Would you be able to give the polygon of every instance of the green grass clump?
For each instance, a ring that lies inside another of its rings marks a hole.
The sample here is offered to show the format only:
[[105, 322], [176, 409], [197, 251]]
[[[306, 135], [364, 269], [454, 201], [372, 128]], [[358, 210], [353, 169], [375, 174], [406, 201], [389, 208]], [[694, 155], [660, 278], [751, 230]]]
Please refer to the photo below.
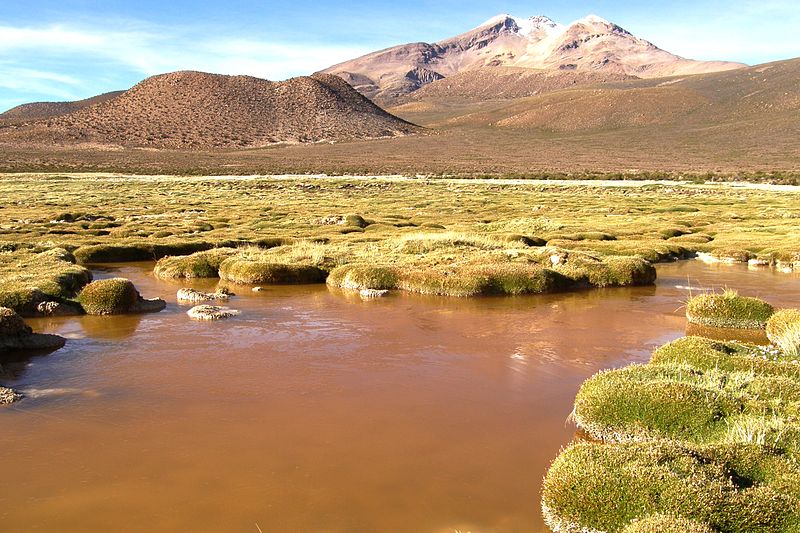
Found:
[[722, 342], [700, 337], [691, 336], [681, 338], [662, 346], [655, 350], [651, 358], [651, 364], [679, 365], [687, 365], [702, 371], [718, 370], [729, 372], [755, 372], [761, 375], [787, 376], [796, 379], [800, 379], [800, 366], [782, 359], [776, 359], [775, 355], [765, 350], [751, 345], [729, 342]]
[[578, 425], [599, 439], [624, 441], [663, 438], [682, 438], [701, 443], [721, 438], [729, 418], [742, 414], [744, 403], [738, 394], [717, 386], [716, 380], [730, 377], [719, 373], [696, 371], [688, 367], [636, 365], [619, 370], [601, 372], [585, 382], [577, 395], [573, 415]]
[[670, 514], [655, 514], [642, 519], [638, 519], [632, 522], [622, 529], [622, 533], [715, 533], [713, 529], [705, 524], [697, 521]]
[[716, 248], [711, 251], [711, 256], [723, 262], [736, 263], [746, 263], [754, 256], [749, 251], [741, 249], [727, 248]]
[[46, 301], [60, 301], [74, 296], [83, 286], [91, 281], [91, 272], [84, 267], [74, 264], [72, 255], [64, 249], [56, 248], [38, 253], [23, 248], [17, 251], [0, 253], [0, 306], [10, 308], [25, 316], [35, 315], [37, 304]]
[[658, 348], [648, 364], [601, 372], [585, 382], [576, 397], [573, 420], [599, 442], [574, 444], [558, 457], [547, 474], [543, 496], [544, 515], [552, 528], [567, 531], [672, 531], [658, 527], [670, 521], [661, 514], [696, 522], [676, 531], [704, 531], [703, 525], [720, 532], [757, 531], [796, 532], [800, 522], [800, 366], [776, 352], [762, 347], [688, 336]]
[[222, 262], [237, 252], [232, 248], [216, 248], [214, 249], [185, 256], [167, 256], [158, 261], [154, 269], [154, 275], [162, 279], [195, 278], [214, 278], [219, 277], [219, 270]]
[[78, 296], [77, 300], [88, 315], [108, 315], [123, 314], [128, 312], [135, 307], [139, 299], [139, 294], [132, 282], [123, 278], [114, 278], [95, 281], [87, 285]]
[[572, 281], [553, 270], [533, 264], [511, 263], [502, 263], [491, 265], [464, 265], [453, 268], [445, 267], [407, 270], [400, 273], [397, 288], [411, 292], [423, 294], [464, 297], [472, 296], [537, 294], [564, 290], [573, 285]]
[[766, 326], [766, 332], [770, 341], [781, 349], [785, 356], [792, 359], [800, 359], [800, 310], [796, 309], [784, 309], [777, 312], [770, 317]]
[[800, 410], [800, 380], [791, 375], [760, 375], [752, 371], [699, 370], [691, 366], [657, 365], [637, 365], [596, 375], [583, 384], [577, 396], [573, 416], [578, 424], [596, 438], [607, 441], [627, 441], [665, 439], [699, 444], [716, 443], [756, 443], [796, 457], [800, 449], [800, 426], [795, 416]]
[[328, 285], [335, 287], [354, 290], [369, 289], [388, 290], [397, 288], [398, 278], [396, 270], [392, 267], [378, 266], [359, 264], [350, 264], [335, 268], [330, 274], [327, 279]]
[[569, 277], [578, 283], [593, 287], [610, 287], [651, 285], [655, 282], [657, 275], [655, 267], [649, 262], [637, 256], [631, 257], [608, 257], [603, 260], [595, 259], [587, 259], [571, 256], [566, 265], [558, 268], [559, 272]]
[[170, 243], [130, 242], [132, 243], [114, 245], [106, 244], [82, 246], [75, 250], [75, 257], [81, 263], [97, 263], [120, 262], [152, 260], [171, 255], [183, 255], [211, 249], [215, 247], [215, 243], [202, 241], [190, 242], [177, 241]]
[[542, 504], [545, 519], [550, 527], [557, 531], [594, 531], [619, 532], [635, 521], [661, 514], [667, 514], [707, 525], [713, 530], [727, 533], [740, 532], [786, 533], [795, 532], [800, 525], [800, 470], [796, 462], [753, 445], [728, 445], [697, 447], [656, 441], [652, 442], [619, 444], [577, 443], [564, 450], [553, 463], [544, 482]]
[[739, 296], [737, 292], [732, 290], [726, 290], [721, 293], [707, 293], [693, 298], [688, 302], [686, 314], [688, 320], [692, 323], [711, 327], [745, 329], [765, 329], [768, 320], [774, 312], [774, 308], [769, 304], [757, 298]]
[[318, 267], [310, 265], [286, 264], [255, 260], [244, 259], [237, 257], [231, 257], [222, 262], [219, 269], [219, 275], [221, 279], [241, 284], [308, 284], [325, 282], [326, 272]]

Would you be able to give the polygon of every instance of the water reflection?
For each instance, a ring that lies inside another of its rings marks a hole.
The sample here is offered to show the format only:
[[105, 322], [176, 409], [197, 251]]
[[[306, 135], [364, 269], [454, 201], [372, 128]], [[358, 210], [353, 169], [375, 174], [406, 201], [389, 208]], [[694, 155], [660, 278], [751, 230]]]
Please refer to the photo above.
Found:
[[722, 341], [737, 341], [761, 345], [768, 345], [769, 343], [765, 330], [755, 329], [732, 329], [711, 327], [688, 323], [686, 329], [686, 335], [700, 336]]

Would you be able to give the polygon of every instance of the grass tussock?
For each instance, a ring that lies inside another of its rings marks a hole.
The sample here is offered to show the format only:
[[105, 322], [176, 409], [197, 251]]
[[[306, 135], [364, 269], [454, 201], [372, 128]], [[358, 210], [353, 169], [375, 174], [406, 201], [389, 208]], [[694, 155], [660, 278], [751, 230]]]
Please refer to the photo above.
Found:
[[745, 329], [765, 329], [768, 320], [774, 312], [774, 308], [769, 304], [757, 298], [740, 296], [736, 291], [726, 290], [721, 293], [709, 293], [700, 295], [691, 299], [687, 304], [686, 317], [692, 323], [711, 327]]
[[787, 533], [796, 531], [800, 523], [800, 469], [794, 461], [754, 445], [725, 445], [698, 447], [656, 441], [651, 442], [623, 444], [577, 443], [564, 450], [552, 465], [544, 482], [542, 502], [546, 520], [553, 529], [559, 531], [649, 531], [641, 528], [654, 515], [669, 515], [693, 523], [692, 528], [709, 527], [712, 531], [737, 532]]
[[180, 256], [168, 256], [158, 260], [154, 269], [154, 274], [161, 279], [196, 278], [214, 278], [219, 277], [219, 270], [222, 262], [236, 253], [234, 248], [216, 248], [211, 250]]
[[577, 424], [599, 442], [574, 444], [555, 460], [544, 483], [543, 506], [548, 524], [565, 531], [672, 531], [658, 528], [670, 521], [660, 515], [671, 516], [673, 525], [686, 520], [685, 530], [789, 532], [800, 526], [800, 365], [772, 349], [731, 342], [723, 342], [688, 336], [656, 349], [649, 364], [602, 372], [586, 381], [577, 395], [573, 417]]
[[766, 332], [768, 337], [771, 342], [781, 349], [786, 356], [796, 360], [800, 358], [800, 310], [796, 309], [787, 309], [778, 311], [770, 317], [766, 325]]
[[0, 306], [10, 308], [25, 316], [35, 315], [37, 305], [44, 301], [61, 301], [72, 297], [85, 285], [91, 281], [91, 273], [84, 267], [74, 264], [74, 257], [66, 250], [59, 248], [54, 248], [38, 253], [32, 250], [22, 249], [16, 251], [0, 252]]
[[137, 290], [132, 282], [123, 278], [114, 278], [95, 281], [87, 285], [78, 296], [77, 300], [88, 315], [111, 315], [127, 313], [134, 308], [140, 297]]

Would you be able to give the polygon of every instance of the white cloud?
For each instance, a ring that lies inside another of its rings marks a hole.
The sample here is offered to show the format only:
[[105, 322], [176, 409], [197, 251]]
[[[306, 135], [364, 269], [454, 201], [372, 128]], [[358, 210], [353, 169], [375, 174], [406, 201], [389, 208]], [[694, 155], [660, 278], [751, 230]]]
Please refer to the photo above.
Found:
[[190, 32], [174, 28], [169, 31], [141, 30], [106, 30], [72, 28], [62, 25], [22, 28], [0, 26], [0, 57], [7, 61], [33, 53], [50, 58], [80, 56], [83, 61], [102, 60], [130, 68], [146, 75], [181, 69], [209, 70], [214, 72], [259, 75], [280, 78], [315, 71], [366, 52], [364, 48], [315, 44], [291, 44], [253, 39], [237, 39], [215, 38], [200, 40]]
[[164, 28], [117, 21], [107, 29], [98, 26], [84, 27], [56, 24], [33, 27], [0, 26], [0, 102], [17, 102], [25, 97], [28, 101], [38, 98], [68, 100], [83, 98], [108, 90], [124, 88], [147, 76], [178, 70], [198, 70], [224, 74], [243, 74], [275, 80], [314, 72], [370, 51], [364, 48], [327, 44], [272, 42], [255, 38], [210, 37], [202, 31], [177, 28]]

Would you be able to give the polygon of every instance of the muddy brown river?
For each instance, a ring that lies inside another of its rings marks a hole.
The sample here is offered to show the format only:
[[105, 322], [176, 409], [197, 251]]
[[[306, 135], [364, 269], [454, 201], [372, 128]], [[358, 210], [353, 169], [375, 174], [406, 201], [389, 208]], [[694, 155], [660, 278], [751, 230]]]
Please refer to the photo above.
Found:
[[576, 433], [567, 419], [579, 384], [598, 370], [646, 360], [653, 348], [682, 335], [686, 328], [682, 305], [689, 293], [685, 287], [730, 287], [785, 307], [800, 303], [800, 276], [689, 261], [660, 266], [657, 287], [598, 290], [559, 295], [471, 299], [437, 298], [400, 294], [369, 302], [322, 286], [270, 288], [258, 294], [241, 287], [229, 306], [242, 310], [242, 316], [218, 324], [191, 322], [174, 298], [178, 287], [214, 288], [210, 281], [184, 285], [153, 279], [149, 265], [117, 265], [96, 271], [97, 277], [122, 276], [132, 279], [146, 297], [159, 296], [171, 303], [164, 312], [151, 315], [102, 318], [87, 317], [29, 320], [35, 330], [69, 337], [67, 347], [50, 355], [3, 362], [0, 383], [23, 390], [29, 398], [0, 412], [0, 456], [2, 460], [0, 531], [19, 531], [366, 532], [546, 532], [540, 513], [540, 483], [550, 462]]

